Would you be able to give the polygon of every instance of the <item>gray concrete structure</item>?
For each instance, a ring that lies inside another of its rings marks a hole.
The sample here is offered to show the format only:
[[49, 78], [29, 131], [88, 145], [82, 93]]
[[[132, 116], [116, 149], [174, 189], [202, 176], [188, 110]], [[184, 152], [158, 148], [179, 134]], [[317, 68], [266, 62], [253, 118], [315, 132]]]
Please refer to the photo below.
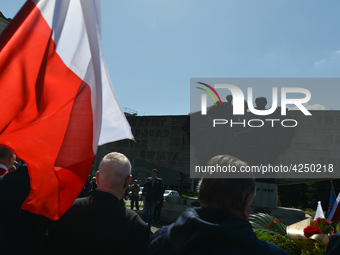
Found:
[[[128, 156], [132, 163], [133, 169], [133, 179], [144, 181], [150, 174], [150, 170], [156, 167], [159, 171], [159, 176], [163, 178], [167, 187], [178, 188], [179, 182], [179, 172], [188, 173], [189, 169], [190, 149], [188, 130], [189, 116], [128, 116], [129, 120], [136, 142], [126, 140], [104, 145], [99, 148], [94, 168], [96, 168], [102, 157], [107, 153], [113, 151], [121, 152]], [[290, 111], [299, 124], [294, 129], [291, 146], [275, 159], [276, 165], [287, 165], [300, 163], [307, 164], [334, 164], [335, 173], [339, 173], [340, 159], [340, 111], [310, 111], [313, 116], [306, 117], [299, 111]], [[311, 173], [306, 173], [302, 175], [294, 174], [287, 178], [283, 176], [279, 179], [272, 180], [268, 183], [257, 183], [256, 196], [251, 206], [252, 213], [261, 212], [272, 214], [286, 224], [291, 224], [305, 218], [305, 214], [301, 210], [277, 207], [277, 184], [281, 185], [292, 183], [304, 182], [316, 177]], [[176, 219], [185, 209], [191, 206], [191, 201], [186, 201], [186, 206], [183, 199], [177, 199], [171, 203], [165, 203], [162, 215], [164, 221], [169, 223]]]
[[[181, 115], [183, 116], [128, 116], [127, 118], [131, 126], [136, 142], [127, 140], [111, 143], [101, 146], [98, 150], [97, 157], [94, 166], [96, 170], [102, 157], [107, 153], [113, 151], [117, 151], [123, 153], [128, 156], [132, 163], [133, 167], [133, 179], [137, 179], [143, 182], [148, 175], [149, 176], [151, 168], [156, 168], [160, 171], [159, 176], [164, 178], [167, 188], [178, 186], [179, 180], [179, 172], [185, 173], [189, 172], [190, 151], [189, 134], [189, 116]], [[290, 147], [283, 151], [274, 161], [278, 165], [288, 166], [292, 164], [321, 164], [323, 172], [324, 165], [333, 164], [334, 168], [333, 173], [320, 173], [310, 172], [304, 173], [292, 172], [287, 178], [287, 175], [277, 174], [276, 179], [269, 181], [279, 184], [303, 182], [313, 179], [332, 178], [338, 178], [340, 170], [340, 111], [310, 111], [313, 116], [305, 116], [299, 111], [290, 111], [290, 113], [296, 120], [298, 124], [294, 129], [294, 133]]]
[[[267, 213], [276, 217], [280, 219], [280, 221], [286, 225], [289, 225], [300, 221], [306, 218], [305, 213], [298, 209], [294, 209], [274, 206], [270, 207], [260, 207], [254, 204], [255, 200], [251, 206], [251, 214], [255, 214], [260, 212], [263, 213]], [[197, 199], [186, 199], [174, 197], [171, 197], [168, 202], [164, 201], [164, 205], [162, 209], [161, 217], [160, 221], [164, 223], [170, 224], [176, 221], [179, 216], [188, 208], [192, 208], [192, 202], [197, 201]], [[142, 217], [143, 211], [137, 211]]]
[[[312, 115], [307, 117], [302, 114], [301, 111], [291, 111], [298, 122], [298, 125], [295, 129], [295, 134], [292, 141], [291, 147], [284, 151], [277, 159], [276, 163], [288, 166], [292, 164], [309, 164], [310, 171], [306, 173], [292, 173], [289, 179], [282, 179], [277, 183], [296, 182], [307, 181], [308, 179], [335, 178], [340, 178], [340, 111], [310, 111]], [[319, 164], [321, 173], [318, 173], [311, 168]], [[331, 163], [333, 167], [333, 172], [328, 171]]]
[[2, 33], [5, 28], [6, 28], [9, 23], [11, 19], [6, 18], [2, 13], [1, 11], [0, 13], [0, 34]]
[[277, 189], [277, 184], [273, 183], [266, 183], [256, 182], [256, 195], [251, 205], [251, 214], [262, 213], [267, 213], [276, 217], [279, 218], [281, 222], [287, 225], [292, 224], [301, 220], [305, 219], [305, 213], [299, 209], [295, 209], [280, 207], [277, 206], [277, 196], [278, 198]]
[[181, 115], [183, 116], [126, 116], [129, 122], [136, 141], [126, 140], [106, 144], [99, 147], [93, 170], [98, 169], [98, 165], [102, 158], [108, 153], [112, 151], [120, 152], [124, 154], [130, 159], [132, 166], [132, 170], [133, 180], [137, 179], [144, 183], [145, 179], [150, 176], [151, 170], [155, 168], [159, 171], [158, 176], [163, 179], [167, 188], [178, 188], [179, 184], [180, 172], [189, 173], [189, 136], [188, 132], [189, 116]]

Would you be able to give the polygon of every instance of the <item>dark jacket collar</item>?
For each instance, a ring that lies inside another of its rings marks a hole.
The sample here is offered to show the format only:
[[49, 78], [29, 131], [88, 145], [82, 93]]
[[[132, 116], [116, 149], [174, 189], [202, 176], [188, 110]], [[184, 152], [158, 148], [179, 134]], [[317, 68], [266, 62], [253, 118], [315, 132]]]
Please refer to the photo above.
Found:
[[93, 193], [92, 196], [95, 198], [109, 200], [114, 202], [119, 203], [120, 201], [117, 196], [112, 193], [96, 189]]

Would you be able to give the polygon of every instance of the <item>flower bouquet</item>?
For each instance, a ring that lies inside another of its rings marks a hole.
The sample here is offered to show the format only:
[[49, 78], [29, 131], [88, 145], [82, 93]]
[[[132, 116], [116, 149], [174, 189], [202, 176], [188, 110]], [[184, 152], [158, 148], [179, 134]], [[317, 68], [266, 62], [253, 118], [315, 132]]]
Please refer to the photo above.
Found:
[[292, 240], [300, 247], [316, 254], [314, 250], [325, 251], [329, 241], [330, 235], [332, 235], [334, 230], [330, 222], [326, 219], [321, 218], [317, 218], [316, 222], [311, 219], [306, 219], [302, 221], [298, 222], [287, 227], [287, 234], [288, 238]]
[[249, 220], [258, 238], [261, 240], [267, 241], [279, 246], [287, 251], [291, 254], [317, 254], [315, 255], [325, 254], [327, 245], [329, 241], [329, 236], [332, 235], [334, 230], [330, 222], [325, 219], [319, 218], [315, 221], [311, 219], [306, 219], [291, 225], [287, 226], [280, 222], [279, 219], [267, 214], [260, 213], [255, 215], [250, 215]]
[[297, 246], [294, 241], [290, 240], [287, 236], [286, 230], [286, 226], [276, 218], [268, 214], [263, 213], [259, 213], [255, 215], [250, 215], [249, 220], [258, 239], [272, 243], [280, 247], [288, 252], [292, 255], [299, 255], [303, 254], [300, 247]]

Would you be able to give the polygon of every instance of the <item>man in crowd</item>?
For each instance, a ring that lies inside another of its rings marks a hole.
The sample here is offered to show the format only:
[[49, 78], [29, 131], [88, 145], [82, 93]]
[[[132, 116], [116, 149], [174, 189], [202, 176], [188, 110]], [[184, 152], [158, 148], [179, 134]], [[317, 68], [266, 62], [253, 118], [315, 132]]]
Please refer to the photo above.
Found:
[[140, 187], [138, 183], [137, 178], [134, 182], [134, 183], [131, 187], [131, 209], [132, 211], [134, 207], [134, 203], [135, 205], [137, 210], [139, 210], [139, 195]]
[[7, 148], [3, 146], [0, 146], [0, 176], [4, 175], [4, 174], [8, 173], [8, 171], [13, 165], [15, 160], [15, 156], [12, 151]]
[[[147, 179], [146, 183], [143, 186], [148, 189], [147, 190], [144, 207], [144, 211], [143, 220], [148, 223], [150, 227], [153, 221], [156, 205], [161, 203], [163, 188], [162, 179], [156, 177], [158, 173], [157, 169], [153, 169], [152, 172], [152, 177]], [[148, 217], [149, 212], [150, 210], [150, 217]]]
[[161, 201], [160, 203], [156, 205], [154, 218], [154, 222], [159, 223], [161, 218], [161, 212], [163, 205], [164, 195], [165, 189], [164, 185], [164, 181], [162, 178], [162, 187], [163, 185], [162, 196]]
[[148, 248], [150, 233], [150, 229], [144, 221], [140, 218], [138, 214], [131, 210], [127, 210], [120, 202], [131, 180], [131, 165], [128, 159], [121, 153], [114, 152], [106, 155], [101, 161], [96, 177], [98, 186], [91, 196], [77, 199], [71, 207], [60, 219], [50, 231], [47, 244], [46, 254], [135, 254], [137, 250], [141, 254], [146, 254]]
[[[163, 227], [154, 234], [149, 249], [149, 254], [243, 254], [262, 255], [277, 254], [288, 255], [288, 253], [277, 246], [257, 239], [248, 220], [251, 203], [255, 195], [255, 181], [254, 176], [250, 175], [243, 179], [204, 178], [200, 181], [199, 188], [199, 196], [202, 207], [187, 209], [177, 220], [177, 221], [169, 226]], [[226, 155], [214, 156], [207, 165], [234, 166], [238, 169], [242, 166], [246, 166], [246, 163], [234, 157]]]
[[39, 254], [42, 252], [42, 248], [48, 224], [48, 219], [43, 216], [34, 214], [28, 211], [20, 209], [23, 203], [31, 190], [30, 185], [30, 178], [26, 164], [24, 164], [16, 170], [8, 173], [0, 177], [0, 254]]
[[97, 188], [98, 187], [95, 175], [92, 179], [92, 192], [94, 192]]

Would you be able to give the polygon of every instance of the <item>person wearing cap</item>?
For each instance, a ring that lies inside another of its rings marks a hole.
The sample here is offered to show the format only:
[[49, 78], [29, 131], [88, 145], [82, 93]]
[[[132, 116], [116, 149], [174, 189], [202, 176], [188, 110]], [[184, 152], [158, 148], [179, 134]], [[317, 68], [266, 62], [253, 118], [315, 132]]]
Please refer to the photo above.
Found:
[[137, 180], [138, 179], [134, 180], [134, 184], [131, 187], [131, 209], [132, 211], [134, 207], [134, 203], [136, 208], [138, 211], [139, 209], [139, 195], [140, 187]]
[[94, 192], [97, 188], [98, 187], [95, 175], [92, 179], [92, 184], [91, 182], [92, 186], [92, 192]]

